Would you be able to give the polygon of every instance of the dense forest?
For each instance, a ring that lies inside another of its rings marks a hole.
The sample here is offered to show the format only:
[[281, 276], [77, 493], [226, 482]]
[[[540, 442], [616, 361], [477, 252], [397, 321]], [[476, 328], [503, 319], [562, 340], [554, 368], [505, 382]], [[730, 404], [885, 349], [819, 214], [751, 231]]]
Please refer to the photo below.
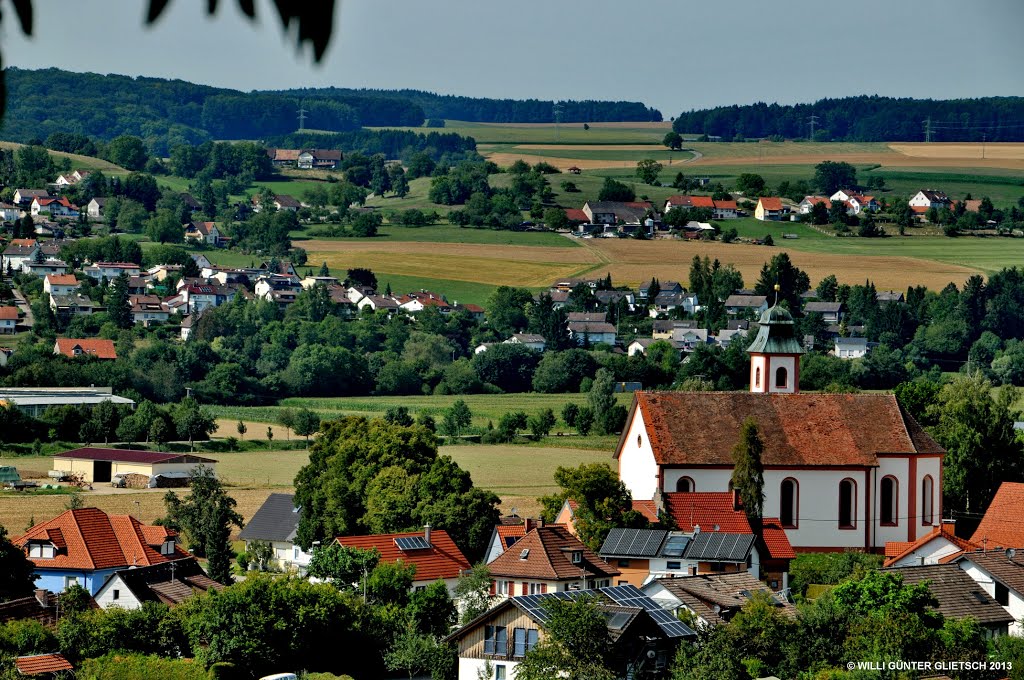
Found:
[[[23, 142], [45, 139], [53, 133], [78, 134], [105, 141], [125, 134], [140, 137], [154, 154], [165, 155], [178, 144], [197, 144], [216, 139], [264, 139], [296, 132], [300, 107], [305, 110], [304, 128], [346, 133], [364, 126], [421, 126], [428, 117], [490, 122], [552, 122], [554, 102], [534, 100], [500, 100], [445, 96], [412, 90], [394, 91], [326, 88], [247, 93], [177, 80], [70, 72], [58, 69], [31, 70], [12, 68], [6, 70], [7, 110], [0, 132], [2, 139]], [[562, 121], [661, 120], [661, 113], [636, 102], [562, 102]]]
[[[758, 103], [744, 106], [727, 106], [681, 113], [674, 121], [673, 129], [680, 134], [695, 133], [732, 139], [738, 137], [766, 137], [805, 138], [809, 136], [811, 115], [815, 116], [814, 139], [822, 141], [939, 141], [1005, 142], [1024, 140], [1024, 97], [993, 97], [949, 100], [911, 99], [874, 96], [859, 96], [836, 99], [823, 99], [811, 104], [786, 105]], [[930, 140], [926, 140], [926, 131], [930, 127]]]
[[[371, 97], [376, 99], [394, 97], [410, 102], [421, 108], [426, 118], [445, 119], [479, 122], [508, 123], [555, 123], [555, 101], [531, 99], [523, 100], [482, 98], [439, 94], [413, 89], [391, 90], [359, 90], [333, 87], [290, 90], [275, 93], [340, 101], [348, 103], [354, 98]], [[581, 101], [559, 101], [560, 121], [565, 122], [642, 121], [662, 121], [661, 112], [640, 102], [587, 100]], [[385, 123], [372, 123], [364, 121], [364, 125], [381, 125]]]

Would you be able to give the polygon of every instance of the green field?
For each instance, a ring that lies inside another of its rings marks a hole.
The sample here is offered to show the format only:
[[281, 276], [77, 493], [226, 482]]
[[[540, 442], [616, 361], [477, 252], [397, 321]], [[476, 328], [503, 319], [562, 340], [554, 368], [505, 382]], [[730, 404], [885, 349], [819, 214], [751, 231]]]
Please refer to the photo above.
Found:
[[[272, 423], [277, 422], [282, 408], [309, 408], [325, 418], [331, 418], [343, 415], [360, 415], [368, 417], [380, 417], [390, 408], [400, 406], [408, 408], [413, 417], [423, 413], [439, 418], [457, 400], [464, 400], [473, 414], [473, 427], [485, 427], [489, 421], [496, 423], [504, 413], [520, 410], [532, 414], [546, 408], [552, 408], [558, 416], [565, 403], [585, 404], [587, 394], [548, 394], [526, 393], [521, 394], [390, 396], [370, 397], [309, 398], [291, 398], [282, 400], [277, 407], [210, 407], [217, 418]], [[619, 394], [619, 402], [627, 406], [631, 403], [632, 394]]]
[[[457, 243], [499, 245], [556, 247], [573, 248], [578, 247], [578, 243], [553, 232], [516, 232], [486, 228], [461, 227], [445, 224], [438, 224], [421, 227], [407, 227], [386, 224], [380, 228], [377, 236], [372, 238], [347, 238], [331, 239], [339, 242], [368, 243], [387, 241], [410, 242]], [[295, 235], [293, 239], [299, 247], [310, 230], [317, 228], [313, 226], [302, 230], [303, 236]]]

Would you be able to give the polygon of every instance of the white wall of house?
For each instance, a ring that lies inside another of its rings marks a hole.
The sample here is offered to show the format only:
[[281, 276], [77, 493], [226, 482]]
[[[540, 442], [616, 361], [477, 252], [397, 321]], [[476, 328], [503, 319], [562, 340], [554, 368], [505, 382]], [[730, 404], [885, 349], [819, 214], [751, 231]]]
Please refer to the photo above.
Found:
[[[483, 670], [487, 664], [487, 660], [483, 659], [459, 657], [458, 680], [479, 680], [482, 676]], [[516, 668], [519, 662], [510, 660], [491, 660], [492, 671], [489, 680], [503, 677], [509, 680], [513, 680], [516, 676]], [[499, 666], [503, 667], [505, 675], [500, 675], [498, 669]]]
[[17, 323], [15, 319], [0, 319], [0, 333], [14, 333], [16, 329], [16, 323]]
[[[658, 468], [647, 433], [641, 409], [637, 408], [633, 412], [633, 419], [627, 426], [627, 432], [624, 438], [618, 461], [620, 478], [631, 492], [633, 498], [641, 500], [649, 500], [653, 498], [658, 486]], [[674, 481], [671, 489], [674, 490]]]
[[98, 605], [103, 609], [107, 609], [111, 607], [119, 607], [128, 610], [132, 610], [141, 608], [142, 604], [124, 583], [119, 576], [113, 576], [103, 585], [98, 593], [94, 597]]
[[[1014, 618], [1014, 622], [1009, 625], [1008, 634], [1015, 636], [1024, 636], [1024, 626], [1021, 625], [1024, 618], [1024, 595], [1010, 588], [1008, 603], [1004, 608]], [[995, 599], [995, 582], [991, 574], [968, 558], [958, 562], [959, 567], [981, 586], [986, 593]]]
[[959, 552], [960, 548], [941, 535], [935, 538], [890, 566], [898, 567], [939, 564], [941, 559], [955, 553]]

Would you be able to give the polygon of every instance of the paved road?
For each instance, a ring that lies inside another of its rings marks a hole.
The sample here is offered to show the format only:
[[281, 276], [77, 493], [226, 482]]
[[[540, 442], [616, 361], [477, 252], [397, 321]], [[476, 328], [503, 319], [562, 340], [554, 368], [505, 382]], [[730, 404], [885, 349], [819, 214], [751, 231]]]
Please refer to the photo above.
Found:
[[34, 317], [29, 304], [22, 294], [19, 289], [15, 288], [13, 291], [16, 305], [23, 312], [24, 317], [20, 325], [26, 328], [31, 329], [34, 325]]

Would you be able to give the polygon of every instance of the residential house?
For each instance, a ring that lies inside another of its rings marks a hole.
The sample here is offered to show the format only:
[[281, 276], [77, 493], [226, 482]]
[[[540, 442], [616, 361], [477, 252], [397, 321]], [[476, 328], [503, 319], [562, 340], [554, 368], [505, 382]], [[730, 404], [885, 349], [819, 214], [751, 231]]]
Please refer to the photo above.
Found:
[[479, 680], [491, 669], [488, 677], [503, 680], [515, 678], [518, 664], [545, 638], [549, 616], [543, 602], [555, 598], [566, 601], [578, 598], [586, 598], [595, 602], [607, 619], [609, 650], [605, 661], [616, 678], [651, 678], [665, 680], [677, 646], [685, 640], [694, 639], [696, 633], [635, 587], [626, 585], [599, 589], [551, 593], [505, 599], [446, 638], [443, 642], [454, 642], [458, 652], [458, 680]]
[[713, 219], [729, 219], [738, 217], [738, 208], [735, 200], [713, 200]]
[[72, 171], [74, 172], [59, 175], [55, 183], [59, 189], [60, 188], [74, 185], [83, 180], [91, 174], [89, 171], [79, 170]]
[[460, 575], [472, 567], [446, 531], [425, 525], [424, 531], [364, 536], [344, 536], [335, 539], [338, 544], [348, 548], [375, 549], [380, 553], [380, 563], [393, 563], [400, 562], [417, 567], [411, 588], [420, 590], [441, 579], [453, 595]]
[[727, 314], [734, 316], [760, 315], [768, 309], [768, 299], [766, 296], [754, 295], [741, 295], [737, 294], [728, 296], [724, 304]]
[[105, 279], [108, 283], [115, 278], [123, 273], [129, 277], [141, 275], [141, 270], [140, 266], [134, 263], [122, 262], [98, 262], [87, 266], [82, 269], [85, 274], [99, 282]]
[[19, 309], [15, 306], [0, 306], [0, 334], [15, 334], [16, 328], [19, 317]]
[[129, 278], [128, 285], [128, 291], [129, 295], [145, 295], [149, 293], [150, 279], [146, 276], [133, 276]]
[[273, 165], [277, 167], [292, 166], [296, 166], [300, 152], [300, 149], [288, 149], [268, 148], [267, 153], [270, 158]]
[[675, 578], [662, 578], [651, 581], [642, 588], [642, 592], [676, 616], [684, 612], [693, 617], [698, 625], [706, 627], [718, 626], [731, 620], [756, 593], [761, 593], [768, 597], [768, 601], [788, 618], [795, 619], [797, 615], [795, 607], [783, 596], [778, 595], [744, 570], [733, 573], [709, 574]]
[[[690, 321], [680, 321], [668, 319], [656, 319], [652, 321], [652, 337], [655, 341], [659, 339], [666, 340], [671, 340], [674, 329], [677, 324], [687, 324], [679, 327], [689, 327]], [[697, 323], [693, 322], [694, 326]]]
[[162, 603], [170, 607], [177, 606], [196, 594], [223, 589], [224, 585], [210, 578], [195, 558], [189, 557], [172, 561], [118, 570], [111, 574], [95, 594], [95, 600], [101, 609], [116, 607], [128, 610], [140, 609], [146, 602]]
[[45, 198], [35, 197], [30, 206], [30, 215], [36, 216], [42, 213], [48, 214], [52, 217], [62, 217], [73, 218], [78, 217], [79, 213], [78, 207], [73, 205], [66, 197], [52, 198]]
[[295, 543], [299, 522], [301, 518], [301, 508], [295, 507], [293, 494], [272, 493], [248, 521], [238, 537], [246, 543], [246, 550], [250, 550], [252, 543], [258, 541], [269, 543], [273, 551], [271, 567], [285, 572], [296, 571], [303, 574], [308, 567], [312, 555]]
[[947, 563], [964, 553], [983, 547], [955, 535], [955, 520], [943, 519], [939, 525], [913, 542], [890, 542], [885, 545], [885, 567], [897, 567]]
[[459, 304], [457, 300], [451, 305], [453, 313], [465, 312], [473, 319], [481, 321], [485, 318], [486, 312], [484, 308], [478, 305], [472, 304]]
[[181, 321], [179, 332], [180, 338], [183, 342], [188, 341], [191, 336], [194, 325], [199, 319], [200, 314], [187, 314]]
[[442, 314], [447, 314], [451, 312], [451, 307], [442, 295], [428, 291], [419, 291], [398, 297], [399, 309], [408, 313], [415, 313], [423, 310], [429, 307], [433, 307]]
[[185, 225], [184, 240], [200, 243], [204, 243], [211, 246], [219, 246], [221, 239], [221, 232], [216, 222], [204, 221], [192, 222]]
[[47, 274], [44, 279], [43, 292], [49, 295], [71, 295], [80, 288], [80, 283], [74, 275], [70, 274]]
[[320, 149], [310, 149], [300, 151], [297, 157], [297, 167], [300, 169], [335, 169], [340, 163], [342, 159], [342, 152], [338, 150]]
[[650, 202], [587, 201], [582, 209], [587, 216], [590, 223], [613, 225], [619, 224], [636, 225], [642, 224], [648, 212], [654, 208]]
[[939, 210], [952, 207], [952, 200], [943, 192], [930, 189], [923, 189], [908, 200], [909, 206], [917, 212], [925, 212], [932, 208]]
[[56, 338], [53, 354], [74, 358], [86, 356], [106, 360], [116, 360], [117, 356], [113, 340], [97, 338], [80, 339], [72, 338]]
[[131, 295], [129, 299], [133, 322], [147, 327], [155, 324], [167, 322], [171, 313], [167, 304], [162, 301], [158, 295]]
[[656, 317], [660, 314], [668, 314], [680, 308], [687, 314], [693, 314], [700, 310], [696, 294], [662, 291], [650, 302], [651, 306], [649, 312], [651, 318]]
[[31, 275], [43, 277], [50, 275], [61, 275], [67, 273], [69, 268], [66, 262], [58, 259], [47, 258], [39, 262], [33, 260], [25, 263], [22, 268], [23, 272]]
[[594, 279], [563, 278], [555, 281], [549, 287], [549, 292], [553, 295], [557, 292], [561, 292], [570, 293], [580, 285], [584, 285], [592, 291], [596, 290], [601, 281]]
[[[986, 591], [983, 585], [962, 569], [960, 565], [952, 563], [895, 567], [883, 569], [883, 573], [892, 573], [901, 575], [904, 584], [911, 586], [925, 584], [938, 603], [934, 609], [946, 619], [960, 620], [970, 618], [978, 623], [988, 638], [1007, 635], [1013, 626], [1020, 627], [1015, 617], [997, 601], [994, 593]], [[1021, 570], [1020, 566], [1013, 565], [1012, 569]], [[970, 556], [965, 556], [965, 561], [970, 560]]]
[[607, 321], [607, 314], [604, 312], [569, 312], [567, 315], [567, 322], [588, 322], [601, 323]]
[[678, 328], [673, 331], [672, 343], [674, 347], [685, 353], [689, 353], [695, 350], [699, 346], [709, 344], [709, 331], [705, 328]]
[[891, 291], [876, 291], [876, 299], [880, 305], [884, 305], [893, 302], [900, 304], [905, 303], [905, 297], [902, 292], [889, 290]]
[[[300, 281], [300, 286], [304, 289], [308, 290], [311, 289], [317, 285], [322, 285], [329, 288], [329, 287], [336, 286], [340, 287], [338, 279], [332, 276], [316, 276], [308, 275]], [[345, 300], [348, 300], [347, 295]]]
[[805, 196], [798, 205], [798, 212], [801, 214], [810, 214], [817, 203], [822, 203], [826, 209], [830, 209], [832, 202], [830, 198], [822, 196]]
[[288, 260], [269, 260], [261, 263], [259, 268], [262, 273], [292, 277], [297, 284], [300, 279], [292, 262]]
[[839, 358], [846, 359], [853, 359], [865, 357], [869, 351], [867, 339], [862, 337], [840, 337], [834, 338], [834, 355]]
[[850, 190], [840, 189], [830, 197], [831, 201], [841, 201], [846, 205], [848, 214], [853, 215], [858, 215], [862, 212], [877, 212], [882, 208], [877, 200], [872, 196], [863, 194]]
[[627, 356], [633, 356], [638, 354], [642, 355], [646, 355], [648, 348], [654, 343], [659, 341], [659, 339], [651, 338], [637, 338], [630, 343], [626, 348]]
[[[954, 559], [954, 563], [976, 583], [1009, 614], [1013, 621], [1008, 625], [1008, 633], [1017, 637], [1024, 635], [1024, 580], [1024, 555], [1018, 555], [1019, 549], [1007, 549], [966, 551]], [[1017, 506], [1014, 523], [1019, 523], [1019, 506]]]
[[94, 302], [87, 296], [75, 292], [67, 295], [51, 294], [50, 299], [50, 306], [57, 318], [64, 324], [74, 316], [83, 315], [89, 315], [105, 309]]
[[374, 311], [382, 310], [392, 314], [398, 311], [399, 303], [394, 299], [387, 297], [375, 295], [367, 295], [359, 300], [356, 304], [357, 308], [361, 310], [368, 308]]
[[[686, 292], [685, 288], [681, 283], [674, 281], [666, 281], [662, 282], [658, 282], [658, 293], [682, 294]], [[637, 295], [637, 299], [645, 302], [649, 301], [650, 297], [651, 288], [653, 280], [643, 284], [638, 288]]]
[[102, 219], [104, 216], [104, 211], [109, 200], [107, 197], [93, 197], [87, 205], [86, 211], [89, 218], [96, 219]]
[[0, 202], [0, 221], [7, 222], [13, 222], [21, 217], [21, 208], [16, 205]]
[[262, 276], [257, 280], [254, 289], [255, 297], [271, 300], [275, 299], [274, 293], [290, 293], [293, 297], [298, 295], [302, 290], [302, 286], [291, 277], [271, 274]]
[[575, 208], [566, 208], [564, 211], [567, 219], [570, 223], [579, 224], [584, 224], [590, 221], [589, 215], [581, 209]]
[[13, 198], [14, 202], [26, 210], [30, 207], [34, 199], [39, 198], [50, 198], [49, 192], [44, 189], [16, 189]]
[[502, 597], [512, 597], [516, 595], [536, 595], [549, 592], [600, 588], [612, 585], [612, 579], [620, 575], [620, 571], [593, 553], [563, 525], [543, 525], [533, 529], [517, 541], [514, 548], [506, 551], [488, 564], [492, 578], [492, 595]]
[[766, 221], [780, 221], [788, 212], [788, 208], [784, 206], [780, 198], [776, 197], [760, 197], [754, 212], [754, 216], [757, 220]]
[[234, 298], [239, 291], [238, 287], [230, 287], [217, 284], [191, 282], [181, 285], [185, 280], [179, 283], [180, 287], [178, 293], [181, 299], [185, 304], [185, 308], [189, 314], [201, 312], [209, 308], [219, 306]]
[[102, 585], [114, 572], [134, 566], [141, 567], [192, 557], [178, 545], [176, 532], [161, 526], [149, 526], [128, 515], [110, 515], [97, 508], [81, 508], [66, 511], [54, 518], [31, 527], [25, 534], [12, 539], [12, 543], [25, 551], [37, 577], [36, 587], [56, 592], [63, 592], [72, 585], [79, 585], [92, 595], [96, 595]]
[[180, 275], [183, 270], [183, 265], [176, 265], [160, 264], [152, 267], [147, 270], [147, 274], [152, 281], [161, 282], [165, 281], [170, 275]]
[[544, 352], [546, 345], [546, 341], [544, 337], [538, 334], [518, 333], [514, 333], [511, 337], [504, 341], [504, 344], [514, 344], [523, 345], [531, 349], [540, 352]]
[[794, 322], [786, 310], [774, 306], [760, 316], [758, 335], [750, 346], [750, 392], [637, 392], [616, 452], [620, 477], [636, 500], [656, 499], [673, 490], [728, 492], [731, 477], [732, 451], [743, 423], [749, 418], [756, 420], [764, 447], [764, 514], [777, 517], [791, 544], [798, 549], [881, 551], [889, 541], [913, 541], [940, 523], [942, 498], [940, 488], [944, 450], [890, 394], [800, 394], [799, 389], [799, 358], [804, 352], [794, 334]]
[[[272, 202], [272, 206], [275, 210], [282, 211], [290, 211], [294, 212], [302, 207], [300, 202], [295, 198], [289, 195], [274, 195]], [[258, 194], [253, 196], [251, 200], [253, 212], [260, 212], [263, 207], [261, 203], [261, 198]]]
[[635, 309], [636, 301], [633, 291], [627, 290], [599, 290], [594, 292], [594, 299], [603, 306], [609, 307], [620, 304], [624, 304], [626, 309], [632, 312]]
[[7, 246], [0, 256], [0, 263], [4, 272], [19, 272], [24, 271], [25, 265], [31, 262], [36, 258], [40, 248], [39, 243], [34, 239], [13, 239]]
[[365, 297], [378, 294], [377, 292], [373, 287], [367, 286], [354, 285], [348, 287], [346, 290], [346, 294], [350, 302], [357, 304]]
[[583, 321], [575, 322], [571, 321], [567, 323], [570, 336], [580, 346], [602, 344], [615, 345], [617, 336], [616, 326], [606, 322], [589, 322]]
[[842, 321], [845, 310], [843, 303], [839, 302], [832, 302], [812, 301], [806, 303], [802, 309], [805, 314], [815, 313], [821, 315], [823, 321], [827, 324], [838, 324]]
[[179, 195], [185, 208], [191, 213], [202, 211], [203, 207], [201, 203], [191, 194], [187, 192], [181, 192]]
[[490, 563], [511, 547], [528, 533], [538, 526], [544, 526], [543, 519], [520, 518], [514, 515], [509, 517], [502, 517], [500, 522], [494, 527], [484, 559], [484, 563]]

